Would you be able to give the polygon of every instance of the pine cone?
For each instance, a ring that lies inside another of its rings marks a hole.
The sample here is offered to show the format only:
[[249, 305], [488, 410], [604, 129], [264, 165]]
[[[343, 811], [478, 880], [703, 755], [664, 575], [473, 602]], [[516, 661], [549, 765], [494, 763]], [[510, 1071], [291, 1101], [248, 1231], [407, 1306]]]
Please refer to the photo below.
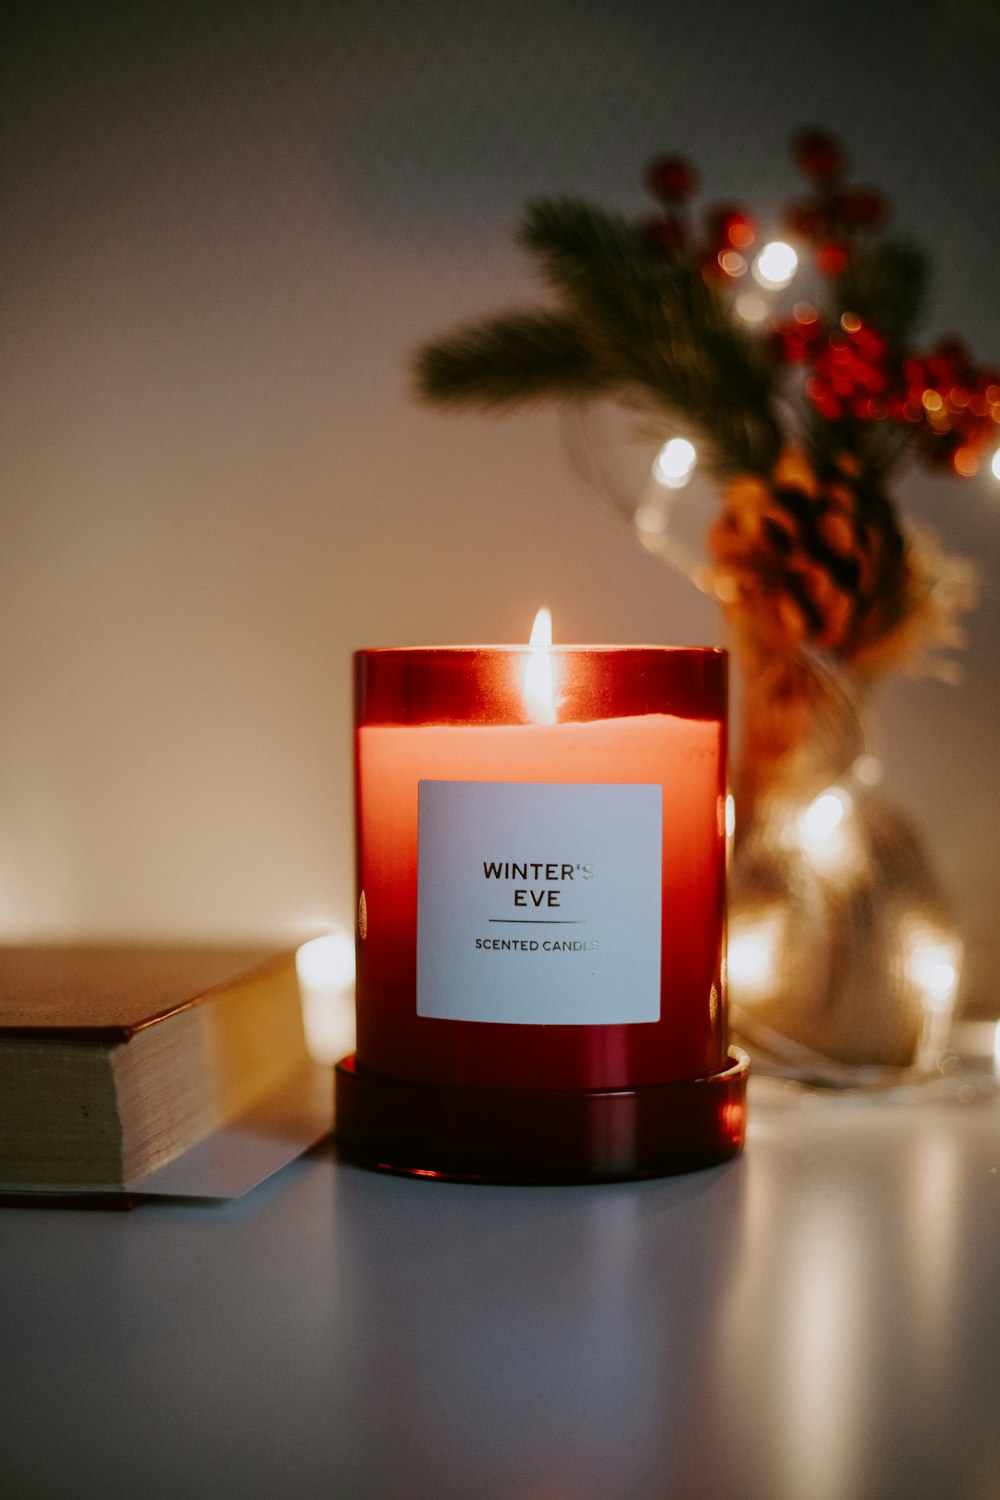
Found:
[[746, 475], [732, 480], [725, 490], [722, 514], [709, 531], [708, 544], [715, 563], [716, 590], [728, 619], [739, 635], [769, 649], [793, 656], [809, 644], [845, 659], [871, 645], [898, 622], [904, 604], [907, 570], [904, 543], [887, 497], [860, 476], [852, 460], [846, 455], [827, 467], [815, 470], [801, 452], [785, 452], [768, 481]]

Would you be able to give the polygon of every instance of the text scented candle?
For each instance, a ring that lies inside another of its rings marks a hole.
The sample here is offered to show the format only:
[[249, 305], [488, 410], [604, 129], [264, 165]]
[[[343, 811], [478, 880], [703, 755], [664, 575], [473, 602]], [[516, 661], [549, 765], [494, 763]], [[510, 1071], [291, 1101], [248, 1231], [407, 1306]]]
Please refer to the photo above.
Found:
[[664, 1173], [719, 1161], [739, 1150], [743, 1137], [746, 1059], [729, 1051], [724, 997], [726, 654], [713, 649], [537, 646], [369, 650], [356, 655], [356, 779], [358, 916], [357, 1052], [338, 1067], [337, 1131], [342, 1147], [371, 1164], [432, 1175], [542, 1181], [597, 1179]]

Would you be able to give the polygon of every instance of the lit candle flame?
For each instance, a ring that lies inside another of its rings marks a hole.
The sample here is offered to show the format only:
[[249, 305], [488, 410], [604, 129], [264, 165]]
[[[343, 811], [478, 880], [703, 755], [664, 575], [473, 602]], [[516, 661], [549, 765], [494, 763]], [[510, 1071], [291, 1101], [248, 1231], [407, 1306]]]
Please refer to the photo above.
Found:
[[556, 719], [556, 706], [554, 664], [551, 651], [552, 639], [552, 617], [549, 609], [544, 607], [538, 610], [531, 631], [529, 641], [530, 650], [526, 664], [523, 693], [524, 704], [529, 717], [536, 723], [554, 723]]
[[546, 607], [541, 607], [537, 612], [530, 632], [529, 643], [530, 647], [548, 647], [552, 645], [552, 618], [551, 611]]

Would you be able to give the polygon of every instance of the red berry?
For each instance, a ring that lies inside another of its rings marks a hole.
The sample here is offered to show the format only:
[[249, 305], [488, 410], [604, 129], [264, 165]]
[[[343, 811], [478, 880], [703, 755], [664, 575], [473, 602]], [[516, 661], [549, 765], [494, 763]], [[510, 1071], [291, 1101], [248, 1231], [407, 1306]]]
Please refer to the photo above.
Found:
[[798, 310], [792, 319], [778, 321], [775, 330], [773, 351], [776, 357], [783, 358], [790, 363], [804, 363], [815, 360], [819, 350], [827, 348], [827, 334], [813, 309], [806, 309], [803, 305], [801, 314]]
[[828, 241], [818, 247], [816, 255], [816, 264], [821, 274], [828, 276], [836, 276], [845, 270], [850, 260], [850, 249], [846, 244], [836, 241]]
[[730, 249], [743, 250], [752, 243], [756, 235], [756, 226], [748, 214], [741, 209], [728, 205], [720, 205], [712, 208], [706, 212], [705, 221], [709, 239], [718, 249]]
[[862, 325], [851, 333], [850, 337], [860, 356], [867, 362], [876, 363], [884, 360], [888, 351], [887, 343], [884, 337], [874, 329]]
[[798, 132], [792, 139], [792, 155], [798, 167], [810, 181], [820, 184], [832, 183], [842, 178], [847, 168], [847, 156], [841, 144], [831, 135], [819, 129], [810, 128]]
[[650, 163], [646, 173], [646, 186], [653, 196], [668, 203], [683, 202], [692, 196], [699, 184], [695, 168], [683, 157], [676, 155], [658, 157]]

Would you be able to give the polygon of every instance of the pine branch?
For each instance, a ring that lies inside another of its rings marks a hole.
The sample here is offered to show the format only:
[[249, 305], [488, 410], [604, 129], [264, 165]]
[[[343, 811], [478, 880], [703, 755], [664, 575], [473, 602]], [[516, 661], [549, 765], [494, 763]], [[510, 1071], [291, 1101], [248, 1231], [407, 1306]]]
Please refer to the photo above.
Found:
[[884, 489], [893, 471], [912, 446], [913, 438], [911, 430], [886, 421], [863, 422], [850, 418], [835, 422], [821, 416], [810, 402], [805, 402], [800, 419], [803, 446], [820, 467], [833, 464], [846, 452], [852, 455], [866, 484], [879, 489]]
[[605, 392], [623, 401], [644, 400], [689, 423], [714, 452], [720, 472], [768, 472], [780, 449], [780, 434], [772, 407], [774, 371], [767, 357], [734, 323], [722, 301], [704, 281], [697, 267], [650, 251], [641, 232], [626, 219], [573, 200], [544, 200], [529, 208], [520, 235], [561, 303], [561, 314], [517, 314], [484, 322], [419, 352], [416, 368], [418, 389], [426, 399], [442, 404], [499, 408], [538, 398]]
[[780, 449], [780, 434], [772, 407], [774, 375], [770, 361], [736, 324], [724, 302], [705, 281], [698, 267], [649, 249], [643, 233], [624, 218], [573, 200], [544, 200], [530, 207], [521, 231], [521, 240], [540, 262], [542, 272], [580, 328], [581, 335], [624, 392], [632, 388], [693, 424], [715, 451], [719, 470], [767, 472]]
[[926, 258], [920, 248], [907, 241], [886, 239], [857, 250], [852, 261], [836, 280], [833, 287], [838, 315], [848, 309], [885, 336], [894, 351], [900, 352], [909, 344], [924, 307], [928, 290], [929, 272]]
[[575, 199], [542, 199], [528, 205], [517, 238], [539, 263], [543, 276], [561, 299], [575, 301], [575, 293], [583, 295], [611, 284], [633, 291], [648, 281], [652, 258], [640, 230], [627, 218]]
[[600, 364], [569, 317], [543, 313], [516, 313], [486, 321], [423, 348], [416, 355], [414, 369], [419, 396], [430, 402], [451, 407], [505, 408], [542, 398], [595, 394], [613, 386], [613, 377]]

